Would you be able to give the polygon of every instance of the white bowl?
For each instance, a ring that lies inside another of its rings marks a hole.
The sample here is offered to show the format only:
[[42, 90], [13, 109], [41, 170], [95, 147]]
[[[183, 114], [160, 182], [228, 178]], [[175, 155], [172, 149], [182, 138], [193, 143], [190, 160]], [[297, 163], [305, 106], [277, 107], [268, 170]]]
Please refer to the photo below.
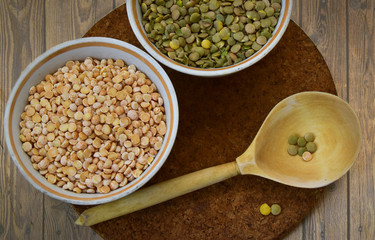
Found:
[[[86, 205], [99, 204], [112, 201], [125, 196], [135, 191], [151, 179], [164, 163], [172, 148], [177, 133], [179, 112], [177, 100], [174, 88], [168, 76], [160, 65], [151, 57], [143, 51], [127, 43], [117, 40], [109, 38], [94, 37], [92, 38], [85, 38], [69, 41], [56, 46], [44, 53], [33, 61], [21, 74], [13, 88], [7, 103], [5, 111], [4, 128], [6, 143], [11, 157], [18, 168], [23, 175], [34, 187], [52, 197], [62, 201], [74, 204]], [[97, 193], [93, 194], [80, 193], [80, 194], [65, 190], [50, 183], [37, 171], [33, 169], [30, 158], [22, 149], [22, 142], [19, 140], [21, 115], [27, 102], [29, 89], [40, 82], [47, 75], [55, 72], [69, 60], [84, 60], [86, 56], [98, 59], [123, 59], [127, 65], [134, 64], [137, 68], [148, 76], [151, 81], [154, 82], [163, 98], [166, 115], [167, 130], [163, 144], [157, 155], [151, 165], [136, 179], [124, 186], [116, 190], [106, 194]]]
[[204, 77], [216, 77], [223, 76], [237, 72], [246, 68], [256, 63], [269, 53], [276, 45], [279, 41], [284, 33], [289, 23], [292, 10], [293, 0], [282, 0], [282, 7], [278, 22], [273, 33], [273, 35], [261, 49], [248, 58], [236, 64], [230, 66], [218, 68], [210, 68], [206, 69], [187, 66], [171, 59], [159, 51], [158, 49], [148, 38], [141, 21], [142, 19], [141, 9], [138, 0], [127, 0], [126, 2], [127, 12], [131, 27], [141, 45], [156, 59], [166, 66], [178, 71], [186, 74]]

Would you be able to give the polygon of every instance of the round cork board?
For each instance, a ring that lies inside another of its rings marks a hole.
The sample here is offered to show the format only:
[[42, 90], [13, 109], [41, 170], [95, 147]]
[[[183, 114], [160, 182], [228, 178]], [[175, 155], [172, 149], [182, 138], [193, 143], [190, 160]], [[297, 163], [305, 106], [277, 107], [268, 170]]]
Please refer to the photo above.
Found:
[[[178, 133], [172, 152], [163, 166], [147, 185], [153, 184], [201, 169], [235, 160], [249, 145], [269, 112], [278, 102], [292, 94], [304, 91], [321, 91], [337, 94], [328, 68], [322, 56], [309, 38], [292, 20], [279, 44], [260, 62], [238, 73], [220, 78], [202, 78], [186, 75], [164, 67], [174, 85], [179, 103], [180, 117]], [[278, 239], [283, 237], [299, 224], [319, 200], [325, 188], [315, 189], [303, 189], [287, 186], [255, 176], [238, 176], [217, 184], [149, 208], [96, 225], [91, 227], [105, 239]], [[110, 37], [122, 40], [142, 48], [133, 33], [127, 18], [125, 4], [103, 18], [86, 33], [85, 37], [95, 36]], [[262, 216], [259, 212], [259, 206], [264, 203], [279, 203], [283, 212], [278, 216]], [[79, 214], [88, 207], [85, 206], [73, 206]]]

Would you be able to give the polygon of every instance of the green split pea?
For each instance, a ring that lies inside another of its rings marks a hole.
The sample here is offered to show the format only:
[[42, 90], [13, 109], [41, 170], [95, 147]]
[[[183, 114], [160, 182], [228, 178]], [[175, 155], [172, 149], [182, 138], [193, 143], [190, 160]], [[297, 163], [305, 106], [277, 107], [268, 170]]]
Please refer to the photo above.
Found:
[[261, 49], [272, 36], [278, 21], [281, 9], [281, 0], [260, 1], [252, 0], [232, 0], [228, 1], [208, 0], [139, 0], [142, 13], [142, 24], [151, 42], [164, 54], [176, 61], [185, 65], [201, 68], [218, 68], [232, 65], [242, 61]]
[[298, 155], [301, 156], [306, 152], [314, 153], [317, 149], [317, 147], [315, 143], [314, 142], [315, 138], [314, 134], [309, 132], [304, 135], [304, 137], [300, 137], [296, 134], [293, 134], [289, 136], [288, 141], [289, 145], [287, 149], [287, 152], [292, 156]]
[[269, 215], [271, 212], [271, 214], [276, 216], [280, 214], [281, 212], [281, 206], [278, 204], [272, 204], [271, 207], [266, 203], [265, 203], [261, 205], [259, 211], [260, 209], [260, 213], [265, 216]]

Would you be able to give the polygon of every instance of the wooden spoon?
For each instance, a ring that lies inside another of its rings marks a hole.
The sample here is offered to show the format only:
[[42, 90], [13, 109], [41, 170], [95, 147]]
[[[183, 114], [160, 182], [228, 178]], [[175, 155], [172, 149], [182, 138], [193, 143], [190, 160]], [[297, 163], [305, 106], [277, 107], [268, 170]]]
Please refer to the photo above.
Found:
[[[83, 212], [77, 220], [75, 224], [89, 226], [151, 206], [188, 193], [241, 174], [250, 174], [259, 176], [292, 186], [306, 188], [318, 188], [329, 184], [343, 176], [353, 164], [359, 152], [361, 140], [361, 129], [359, 121], [354, 112], [346, 102], [333, 95], [320, 92], [303, 92], [291, 96], [283, 100], [274, 107], [265, 120], [255, 138], [246, 151], [233, 162], [211, 167], [144, 188], [130, 195], [116, 201], [91, 208]], [[307, 163], [299, 156], [290, 156], [287, 152], [288, 143], [287, 138], [294, 133], [302, 136], [307, 132], [312, 132], [315, 136], [315, 142], [318, 150], [313, 154], [313, 159]]]

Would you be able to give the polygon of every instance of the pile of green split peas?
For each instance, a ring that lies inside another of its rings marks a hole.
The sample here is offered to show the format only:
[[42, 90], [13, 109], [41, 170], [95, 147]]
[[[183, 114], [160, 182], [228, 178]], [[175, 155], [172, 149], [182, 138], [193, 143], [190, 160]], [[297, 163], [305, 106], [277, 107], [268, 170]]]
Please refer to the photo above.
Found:
[[142, 23], [149, 39], [164, 54], [176, 61], [186, 65], [201, 68], [216, 68], [228, 66], [239, 62], [249, 57], [262, 48], [271, 37], [279, 18], [281, 7], [281, 0], [226, 0], [221, 1], [217, 0], [140, 0], [142, 15]]

